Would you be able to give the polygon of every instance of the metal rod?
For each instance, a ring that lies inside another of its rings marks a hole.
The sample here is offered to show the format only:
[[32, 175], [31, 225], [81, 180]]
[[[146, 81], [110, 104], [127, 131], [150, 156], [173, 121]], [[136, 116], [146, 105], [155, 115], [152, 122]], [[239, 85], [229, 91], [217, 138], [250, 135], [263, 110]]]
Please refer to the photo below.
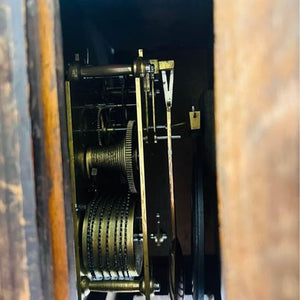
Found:
[[[168, 136], [157, 136], [157, 140], [167, 140], [168, 138]], [[179, 135], [172, 135], [172, 137], [170, 138], [175, 139], [181, 139], [181, 136]]]
[[171, 222], [172, 240], [176, 239], [176, 218], [175, 205], [174, 188], [173, 169], [172, 148], [172, 142], [171, 121], [171, 106], [167, 106], [167, 138], [168, 158], [169, 176], [170, 196], [171, 216]]
[[149, 114], [148, 109], [148, 94], [147, 90], [144, 91], [145, 101], [145, 113], [146, 125], [146, 129], [147, 137], [148, 139], [149, 125], [149, 119], [148, 112]]
[[[90, 292], [98, 292], [105, 293], [109, 292], [122, 293], [135, 293], [140, 292], [145, 294], [145, 281], [143, 278], [139, 280], [95, 280], [91, 281], [88, 277], [83, 277], [80, 282], [80, 286], [83, 293]], [[160, 291], [160, 285], [152, 280], [151, 279], [149, 286], [149, 293], [158, 292]]]
[[121, 293], [136, 292], [140, 292], [140, 282], [138, 281], [124, 280], [120, 281], [91, 281], [89, 284], [89, 290], [95, 292], [114, 292]]
[[109, 76], [113, 76], [131, 74], [132, 72], [132, 66], [130, 65], [107, 65], [103, 66], [98, 66], [86, 67], [84, 66], [80, 67], [80, 73], [81, 77], [96, 77]]
[[154, 143], [157, 143], [156, 126], [156, 118], [155, 101], [155, 97], [154, 84], [154, 80], [152, 77], [151, 84], [151, 89], [152, 105], [152, 113], [153, 129], [154, 139]]
[[121, 131], [125, 131], [128, 129], [126, 128], [106, 128], [104, 129], [87, 129], [83, 130], [77, 129], [73, 130], [73, 133], [80, 133], [97, 132], [106, 132]]
[[170, 275], [169, 279], [170, 285], [170, 296], [171, 300], [176, 300], [175, 293], [176, 295], [176, 263], [175, 265], [176, 257], [176, 248], [173, 248], [176, 244], [177, 235], [176, 230], [176, 212], [174, 192], [173, 166], [172, 151], [172, 143], [171, 120], [171, 108], [172, 102], [166, 102], [167, 114], [167, 140], [168, 158], [169, 174], [170, 196], [171, 220], [171, 225], [172, 245], [170, 253], [170, 261], [171, 261], [169, 269]]
[[[123, 90], [123, 86], [107, 86], [105, 89], [108, 91], [121, 91]], [[135, 94], [135, 87], [134, 86], [128, 87], [127, 91], [128, 90], [133, 91]]]
[[145, 294], [146, 300], [150, 300], [150, 281], [149, 262], [148, 243], [147, 220], [147, 211], [146, 196], [145, 175], [144, 156], [143, 133], [142, 113], [141, 92], [141, 79], [137, 77], [135, 78], [136, 96], [136, 101], [137, 123], [138, 140], [139, 160], [140, 186], [141, 202], [142, 227], [143, 231], [143, 243], [144, 265], [144, 272]]
[[[166, 126], [164, 125], [158, 125], [157, 124], [156, 129], [166, 129]], [[154, 129], [154, 127], [153, 126], [149, 126], [149, 129]]]
[[176, 240], [176, 215], [175, 204], [174, 189], [173, 168], [172, 145], [172, 131], [171, 116], [171, 112], [173, 97], [174, 70], [175, 69], [170, 69], [170, 76], [169, 85], [168, 82], [166, 72], [164, 69], [161, 73], [162, 77], [163, 85], [165, 100], [166, 109], [167, 123], [167, 141], [168, 159], [169, 179], [170, 197], [171, 219], [171, 226], [172, 240]]
[[[119, 90], [111, 90], [108, 92], [112, 95], [119, 95], [123, 94], [123, 92]], [[135, 91], [129, 90], [128, 89], [127, 94], [131, 94], [131, 95], [135, 94]]]
[[93, 109], [101, 107], [106, 108], [115, 108], [130, 107], [134, 107], [137, 105], [134, 103], [129, 103], [127, 104], [88, 104], [76, 106], [72, 106], [72, 109]]
[[[111, 127], [113, 128], [97, 129], [87, 129], [81, 130], [83, 129], [75, 129], [74, 128], [73, 133], [78, 133], [95, 132], [106, 132], [121, 131], [125, 131], [128, 129], [125, 127]], [[164, 125], [159, 125], [155, 127], [158, 129], [166, 129], [166, 126]], [[171, 137], [174, 139], [179, 139], [182, 137], [179, 135], [175, 135]], [[165, 139], [168, 137], [162, 136], [161, 136], [157, 138], [160, 139]], [[149, 129], [153, 129], [153, 127], [151, 126], [149, 126]], [[146, 128], [145, 128], [142, 130], [146, 131]]]

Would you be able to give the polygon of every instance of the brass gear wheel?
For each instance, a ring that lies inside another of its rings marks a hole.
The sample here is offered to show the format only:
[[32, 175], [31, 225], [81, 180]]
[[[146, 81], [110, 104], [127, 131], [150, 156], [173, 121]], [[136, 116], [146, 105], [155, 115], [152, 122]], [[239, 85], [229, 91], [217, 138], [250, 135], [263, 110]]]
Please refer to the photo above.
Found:
[[92, 147], [87, 149], [85, 155], [85, 163], [86, 173], [89, 178], [91, 177], [91, 170], [94, 168], [101, 173], [103, 177], [112, 172], [119, 173], [123, 174], [127, 179], [129, 193], [137, 193], [137, 186], [138, 178], [137, 174], [138, 164], [138, 159], [136, 143], [136, 130], [135, 121], [130, 120], [127, 125], [126, 133], [124, 138], [118, 144], [112, 145], [105, 147]]
[[127, 195], [113, 195], [97, 196], [90, 202], [83, 217], [81, 228], [82, 269], [86, 275], [93, 279], [112, 280], [110, 279], [118, 280], [134, 278], [140, 275], [143, 263], [143, 250], [141, 235], [140, 213], [137, 201], [131, 197], [133, 196], [129, 194]]

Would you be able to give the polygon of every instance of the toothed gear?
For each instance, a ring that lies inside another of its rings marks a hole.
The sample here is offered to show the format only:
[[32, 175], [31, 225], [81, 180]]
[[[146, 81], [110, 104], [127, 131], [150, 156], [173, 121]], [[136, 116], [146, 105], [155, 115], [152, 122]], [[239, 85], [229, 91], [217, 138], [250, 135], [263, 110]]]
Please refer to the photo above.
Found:
[[106, 177], [113, 173], [117, 174], [121, 174], [127, 178], [128, 187], [129, 193], [137, 194], [137, 186], [136, 182], [138, 177], [137, 172], [138, 161], [136, 145], [136, 132], [135, 121], [130, 120], [127, 125], [126, 133], [125, 136], [119, 143], [103, 147], [91, 147], [86, 150], [85, 157], [85, 167], [87, 176], [90, 178], [92, 177], [92, 170], [96, 169], [99, 174]]
[[89, 210], [88, 217], [87, 235], [86, 240], [87, 238], [87, 258], [89, 269], [90, 272], [93, 278], [97, 278], [96, 277], [94, 270], [94, 265], [93, 252], [91, 248], [91, 245], [93, 245], [93, 236], [94, 224], [97, 210], [99, 205], [99, 201], [97, 199], [93, 199], [91, 203], [91, 206]]
[[142, 267], [143, 256], [142, 247], [142, 241], [134, 238], [136, 234], [140, 234], [140, 229], [138, 225], [140, 215], [136, 205], [138, 204], [129, 192], [128, 195], [111, 195], [99, 196], [92, 200], [88, 206], [82, 222], [81, 241], [83, 272], [92, 279], [109, 280], [116, 280], [131, 279], [140, 275]]
[[128, 184], [129, 191], [132, 193], [137, 193], [136, 184], [135, 184], [134, 163], [134, 153], [135, 149], [134, 144], [135, 143], [134, 136], [135, 121], [131, 120], [130, 120], [127, 125], [126, 135], [125, 140], [125, 165]]

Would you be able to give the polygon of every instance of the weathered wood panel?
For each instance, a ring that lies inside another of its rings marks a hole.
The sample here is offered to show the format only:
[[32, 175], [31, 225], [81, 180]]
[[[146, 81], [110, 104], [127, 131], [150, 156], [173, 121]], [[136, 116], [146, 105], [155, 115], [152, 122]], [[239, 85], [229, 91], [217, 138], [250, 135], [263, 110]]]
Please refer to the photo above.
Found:
[[31, 132], [31, 127], [29, 109], [26, 49], [24, 23], [24, 1], [6, 1], [0, 2], [0, 299], [13, 300], [43, 299], [41, 285], [41, 280], [39, 262], [39, 248], [36, 217], [36, 210]]
[[69, 151], [69, 145], [67, 125], [67, 113], [65, 95], [65, 77], [63, 56], [61, 20], [60, 5], [61, 1], [55, 0], [53, 3], [53, 9], [54, 29], [53, 34], [55, 45], [55, 60], [58, 101], [60, 128], [62, 159], [63, 182], [64, 202], [64, 211], [66, 226], [67, 247], [68, 269], [68, 277], [69, 299], [72, 300], [78, 298], [77, 284], [80, 282], [80, 274], [79, 269], [76, 271], [76, 261], [79, 265], [79, 258], [74, 257], [77, 250], [75, 250], [75, 244], [74, 231], [76, 231], [77, 226], [74, 222], [73, 210], [75, 209], [73, 205], [69, 205], [74, 201], [72, 198], [71, 173], [71, 167]]
[[56, 40], [57, 36], [55, 35], [56, 25], [60, 20], [57, 11], [56, 1], [42, 0], [37, 2], [38, 13], [39, 45], [41, 57], [40, 63], [41, 103], [44, 126], [44, 147], [46, 158], [46, 175], [48, 176], [50, 184], [48, 197], [49, 217], [51, 232], [53, 279], [53, 291], [55, 300], [62, 300], [69, 299], [70, 294], [69, 285], [69, 276], [67, 246], [64, 194], [64, 178], [62, 160], [62, 150], [60, 126], [59, 105], [59, 98], [56, 63]]
[[60, 127], [65, 128], [63, 78], [63, 66], [61, 50], [60, 23], [58, 1], [17, 0], [13, 1], [4, 0], [0, 4], [0, 234], [0, 299], [27, 300], [73, 299], [77, 299], [74, 247], [74, 234], [69, 177], [69, 161], [66, 132]]
[[299, 52], [298, 1], [262, 0], [243, 1], [239, 0], [214, 0], [215, 39], [215, 85], [216, 107], [217, 165], [219, 207], [221, 232], [222, 270], [226, 299], [299, 299], [299, 276], [298, 272], [299, 260], [298, 236], [299, 208], [298, 198], [299, 170], [298, 152], [299, 132], [298, 127], [299, 97], [298, 58]]

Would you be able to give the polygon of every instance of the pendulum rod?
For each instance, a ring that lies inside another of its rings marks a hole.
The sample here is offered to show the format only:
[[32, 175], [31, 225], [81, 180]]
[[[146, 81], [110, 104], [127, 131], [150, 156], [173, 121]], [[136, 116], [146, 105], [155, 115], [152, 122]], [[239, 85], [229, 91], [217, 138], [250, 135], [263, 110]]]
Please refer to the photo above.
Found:
[[172, 142], [171, 121], [171, 106], [167, 106], [167, 139], [168, 159], [169, 179], [170, 200], [171, 214], [172, 239], [174, 240], [177, 236], [176, 231], [176, 214], [175, 207], [174, 186], [173, 169], [172, 146]]
[[164, 91], [165, 101], [166, 106], [167, 128], [167, 147], [168, 159], [169, 181], [170, 202], [171, 214], [171, 228], [172, 240], [175, 240], [177, 235], [176, 232], [176, 216], [175, 203], [174, 190], [173, 167], [172, 141], [171, 118], [171, 113], [173, 93], [174, 71], [172, 68], [170, 71], [170, 80], [168, 85], [166, 70], [161, 70]]

